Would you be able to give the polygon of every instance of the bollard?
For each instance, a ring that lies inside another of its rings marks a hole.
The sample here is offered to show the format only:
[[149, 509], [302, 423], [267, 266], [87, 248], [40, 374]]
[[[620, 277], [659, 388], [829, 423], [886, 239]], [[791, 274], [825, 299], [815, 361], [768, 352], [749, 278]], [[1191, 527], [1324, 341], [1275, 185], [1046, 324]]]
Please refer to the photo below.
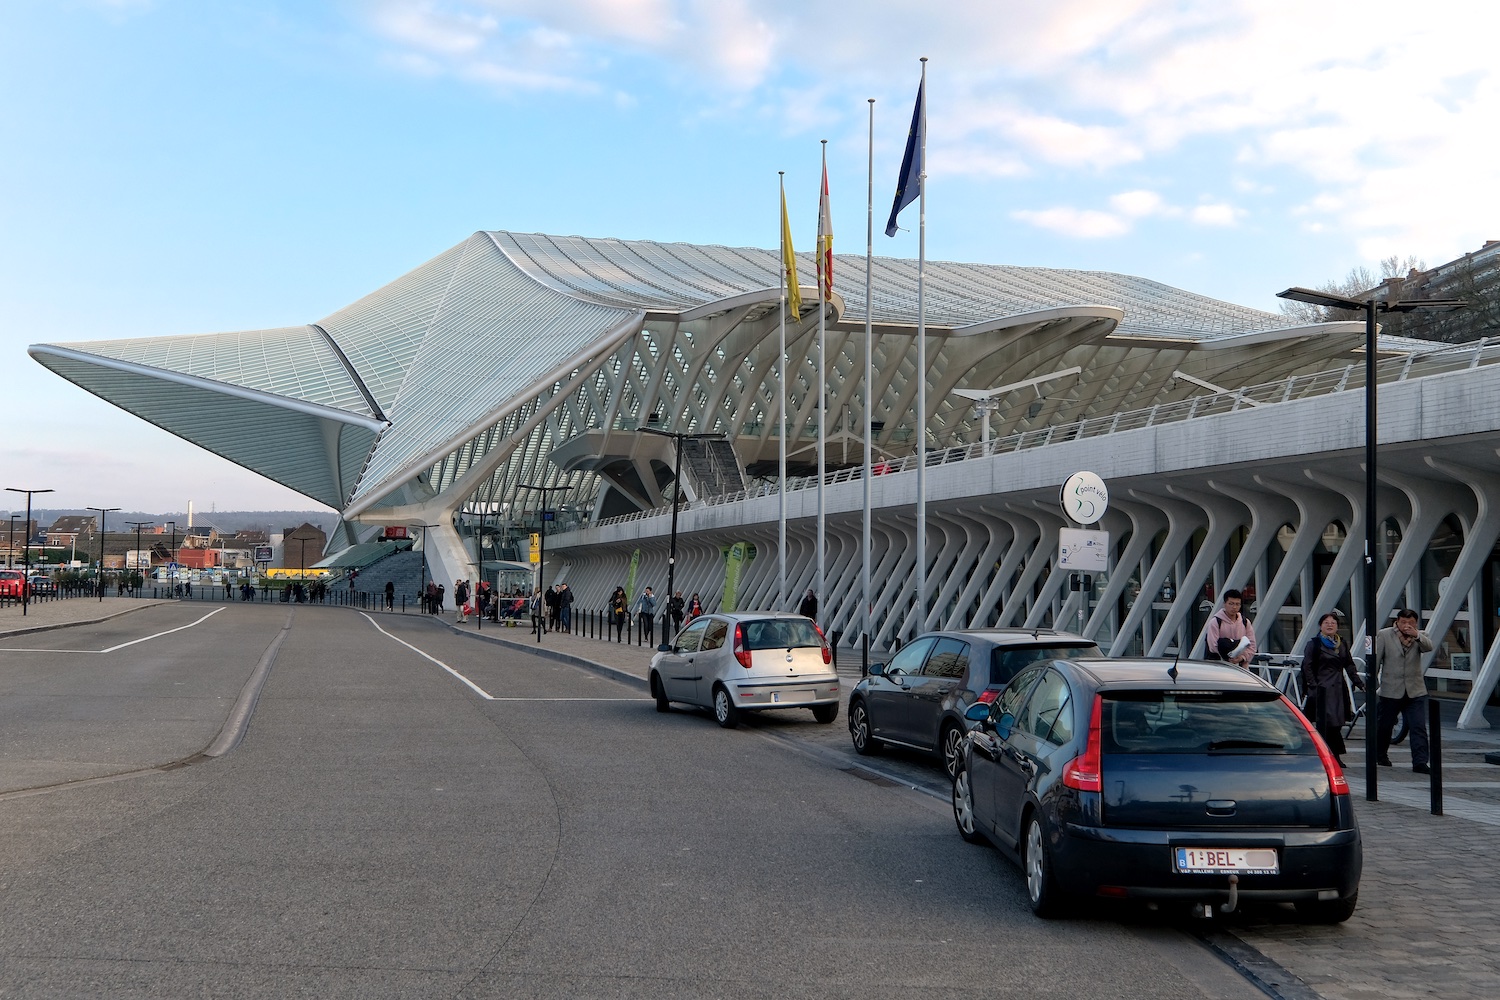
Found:
[[1428, 711], [1430, 786], [1430, 813], [1435, 816], [1443, 816], [1442, 792], [1441, 741], [1441, 707], [1438, 700], [1428, 696]]
[[861, 669], [861, 677], [865, 677], [869, 675], [869, 652], [870, 646], [868, 633], [866, 632], [861, 635], [862, 654]]

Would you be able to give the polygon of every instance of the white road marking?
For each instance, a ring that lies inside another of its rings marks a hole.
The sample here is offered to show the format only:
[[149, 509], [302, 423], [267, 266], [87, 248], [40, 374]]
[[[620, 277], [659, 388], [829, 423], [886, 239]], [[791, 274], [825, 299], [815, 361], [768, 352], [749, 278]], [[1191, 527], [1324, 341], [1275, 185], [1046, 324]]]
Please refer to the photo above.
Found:
[[496, 700], [494, 697], [463, 675], [445, 663], [382, 628], [371, 616], [364, 612], [360, 612], [378, 631], [440, 667], [463, 683], [486, 700]]
[[592, 697], [492, 697], [491, 700], [513, 702], [617, 702], [648, 703], [653, 700], [649, 698], [614, 698]]
[[175, 633], [198, 625], [225, 609], [221, 607], [188, 624], [125, 642], [100, 650], [72, 649], [10, 648], [0, 648], [0, 652], [70, 653], [103, 654], [113, 652], [130, 646]]

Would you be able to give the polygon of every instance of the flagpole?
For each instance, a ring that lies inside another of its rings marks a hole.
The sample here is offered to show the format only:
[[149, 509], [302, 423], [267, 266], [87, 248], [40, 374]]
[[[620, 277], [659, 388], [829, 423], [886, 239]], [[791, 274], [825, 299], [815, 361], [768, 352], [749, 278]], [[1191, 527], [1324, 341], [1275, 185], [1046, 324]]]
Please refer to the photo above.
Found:
[[926, 99], [925, 82], [928, 57], [921, 57], [922, 69], [920, 93], [922, 103], [921, 114], [919, 193], [919, 234], [917, 368], [918, 387], [917, 400], [918, 461], [917, 476], [916, 547], [917, 633], [927, 629], [926, 495], [926, 426], [927, 414], [926, 395], [927, 367], [925, 329], [925, 251]]
[[[786, 432], [787, 428], [786, 413], [787, 404], [786, 381], [786, 322], [787, 287], [786, 246], [783, 238], [782, 262], [781, 267], [780, 324], [778, 361], [779, 369], [779, 505], [778, 528], [778, 599], [777, 610], [786, 610], [788, 605], [786, 587], [787, 527], [786, 520], [786, 488], [787, 466]], [[785, 217], [784, 171], [779, 171], [782, 219]]]
[[826, 306], [827, 288], [830, 278], [827, 258], [831, 250], [830, 233], [825, 231], [824, 207], [827, 201], [826, 140], [822, 140], [822, 175], [820, 193], [818, 256], [819, 292], [818, 367], [818, 412], [817, 468], [818, 472], [816, 557], [817, 573], [815, 596], [821, 602], [826, 602], [825, 583], [825, 539], [826, 517], [824, 480], [826, 471]]
[[870, 563], [871, 555], [871, 482], [873, 461], [872, 430], [874, 405], [872, 352], [873, 348], [872, 295], [873, 223], [873, 140], [875, 99], [869, 99], [869, 140], [867, 198], [867, 247], [865, 279], [864, 436], [865, 447], [863, 477], [863, 506], [861, 578], [864, 608], [863, 621], [864, 634], [863, 641], [862, 675], [868, 671], [868, 649], [873, 637], [873, 606], [871, 596]]

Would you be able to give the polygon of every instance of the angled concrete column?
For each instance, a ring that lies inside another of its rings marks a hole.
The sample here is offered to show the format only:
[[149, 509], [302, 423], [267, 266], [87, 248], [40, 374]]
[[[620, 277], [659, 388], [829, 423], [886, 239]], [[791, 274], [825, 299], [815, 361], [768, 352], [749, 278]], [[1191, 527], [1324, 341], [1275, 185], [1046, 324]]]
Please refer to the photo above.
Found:
[[[1176, 634], [1188, 623], [1197, 600], [1234, 531], [1244, 523], [1248, 508], [1244, 503], [1221, 495], [1186, 489], [1169, 483], [1167, 490], [1176, 498], [1196, 505], [1207, 519], [1207, 532], [1197, 554], [1178, 584], [1178, 598], [1165, 618], [1159, 635], [1153, 645], [1151, 655], [1160, 655], [1165, 648], [1164, 639]], [[1197, 651], [1203, 647], [1189, 645], [1190, 649]], [[1181, 599], [1186, 595], [1194, 595], [1192, 600]]]
[[[1113, 500], [1106, 521], [1119, 515], [1129, 519], [1131, 537], [1125, 548], [1115, 559], [1108, 585], [1100, 596], [1095, 612], [1085, 627], [1085, 635], [1097, 641], [1098, 633], [1111, 610], [1121, 599], [1138, 568], [1143, 579], [1147, 571], [1141, 564], [1149, 556], [1153, 539], [1169, 525], [1165, 514], [1153, 505], [1125, 498]], [[1127, 610], [1108, 645], [1114, 655], [1121, 655], [1116, 651], [1124, 635], [1127, 646], [1131, 640], [1125, 630], [1125, 624], [1131, 613]], [[1143, 586], [1131, 608], [1143, 599], [1150, 604], [1150, 596]]]
[[[1227, 586], [1242, 586], [1254, 569], [1262, 564], [1271, 546], [1276, 544], [1276, 537], [1281, 525], [1296, 517], [1296, 507], [1284, 497], [1238, 484], [1229, 485], [1210, 480], [1211, 487], [1222, 492], [1232, 491], [1233, 496], [1248, 507], [1252, 516], [1251, 527], [1239, 556], [1226, 574]], [[1250, 619], [1259, 645], [1263, 648], [1265, 635], [1257, 625], [1264, 587], [1257, 586], [1255, 609], [1247, 606], [1244, 612]], [[1195, 648], [1203, 648], [1206, 642], [1207, 622], [1194, 640]], [[1280, 610], [1278, 606], [1272, 610], [1272, 621]]]
[[993, 614], [995, 626], [1003, 627], [1010, 623], [1004, 616], [1004, 608], [1014, 590], [1014, 581], [1019, 568], [1042, 536], [1036, 521], [1019, 516], [1007, 508], [984, 505], [982, 509], [989, 516], [1003, 520], [1009, 529], [1011, 540], [1004, 550], [999, 567], [979, 600], [978, 620], [987, 624]]
[[[1160, 655], [1166, 645], [1157, 643], [1160, 636], [1151, 634], [1149, 615], [1154, 596], [1158, 593], [1178, 558], [1190, 542], [1193, 532], [1204, 523], [1202, 512], [1194, 506], [1136, 489], [1128, 489], [1126, 497], [1139, 503], [1153, 505], [1166, 516], [1168, 534], [1160, 551], [1142, 574], [1141, 598], [1132, 606], [1120, 628], [1121, 634], [1128, 634], [1139, 628], [1144, 628], [1143, 642], [1152, 655]], [[1180, 591], [1175, 591], [1175, 601], [1184, 599]], [[1169, 641], [1173, 638], [1170, 633], [1162, 631]]]

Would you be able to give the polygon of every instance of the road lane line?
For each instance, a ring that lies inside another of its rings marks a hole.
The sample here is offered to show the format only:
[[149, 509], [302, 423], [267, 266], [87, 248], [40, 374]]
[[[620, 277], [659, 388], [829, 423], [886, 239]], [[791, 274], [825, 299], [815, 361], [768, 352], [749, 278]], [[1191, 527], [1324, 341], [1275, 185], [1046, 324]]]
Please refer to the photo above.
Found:
[[615, 702], [648, 703], [653, 699], [640, 697], [630, 698], [576, 697], [526, 697], [492, 696], [490, 700], [505, 702]]
[[378, 631], [440, 667], [456, 678], [486, 700], [496, 700], [494, 697], [463, 675], [445, 663], [384, 629], [369, 615], [364, 612], [360, 612]]
[[0, 652], [64, 653], [76, 653], [101, 654], [113, 652], [131, 646], [197, 626], [225, 609], [221, 607], [188, 624], [132, 640], [99, 650], [73, 649], [6, 648], [0, 646]]

